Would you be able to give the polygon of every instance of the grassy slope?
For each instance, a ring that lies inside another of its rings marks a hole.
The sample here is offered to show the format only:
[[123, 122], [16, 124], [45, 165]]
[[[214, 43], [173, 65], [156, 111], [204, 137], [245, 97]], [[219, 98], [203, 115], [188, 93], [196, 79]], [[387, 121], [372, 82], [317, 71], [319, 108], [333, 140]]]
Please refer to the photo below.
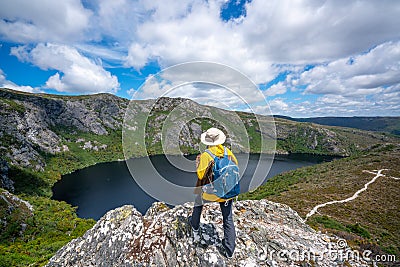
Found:
[[[87, 133], [79, 133], [72, 136], [66, 129], [59, 132], [63, 138], [63, 143], [69, 146], [70, 151], [52, 155], [44, 154], [47, 164], [44, 172], [35, 172], [28, 169], [22, 169], [11, 166], [9, 173], [10, 178], [15, 182], [15, 193], [21, 198], [30, 202], [34, 207], [34, 215], [27, 218], [17, 210], [10, 215], [3, 214], [2, 218], [6, 218], [8, 225], [6, 229], [0, 236], [0, 266], [41, 266], [47, 263], [48, 259], [59, 249], [71, 240], [80, 236], [94, 225], [94, 220], [81, 219], [76, 216], [75, 209], [70, 204], [49, 199], [51, 195], [51, 187], [62, 175], [75, 170], [101, 162], [111, 161], [123, 158], [121, 143], [121, 132], [109, 130], [109, 135], [103, 136]], [[84, 150], [78, 146], [84, 143], [75, 143], [78, 138], [94, 141], [107, 145], [107, 150], [93, 151]], [[21, 229], [21, 223], [26, 224], [27, 228], [22, 237], [19, 233]]]
[[[76, 217], [75, 208], [66, 203], [49, 199], [52, 185], [64, 174], [101, 162], [112, 161], [123, 158], [121, 140], [121, 131], [108, 129], [109, 135], [102, 136], [83, 132], [73, 134], [67, 129], [59, 129], [57, 133], [63, 137], [63, 143], [69, 146], [69, 151], [54, 155], [44, 154], [47, 164], [44, 172], [37, 172], [26, 169], [22, 169], [11, 166], [9, 173], [10, 178], [15, 182], [15, 193], [21, 198], [30, 202], [34, 207], [34, 215], [28, 218], [22, 214], [14, 213], [8, 218], [9, 224], [4, 234], [0, 235], [0, 266], [41, 266], [47, 263], [48, 259], [59, 249], [71, 240], [80, 236], [94, 225], [94, 220], [83, 219]], [[83, 138], [87, 141], [96, 141], [107, 146], [107, 150], [91, 151], [80, 148], [83, 143], [75, 143], [79, 138]], [[20, 237], [21, 223], [27, 224], [26, 232]]]
[[[373, 178], [374, 175], [362, 171], [367, 170], [390, 169], [382, 173], [388, 176], [400, 177], [400, 151], [390, 146], [377, 148], [372, 152], [338, 160], [328, 163], [303, 168], [276, 176], [255, 191], [241, 195], [241, 199], [257, 199], [268, 198], [269, 200], [287, 204], [299, 213], [303, 217], [315, 206], [329, 201], [345, 199], [351, 196]], [[400, 208], [400, 181], [385, 177], [380, 177], [368, 187], [367, 191], [362, 192], [357, 199], [346, 203], [329, 205], [318, 210], [318, 213], [309, 219], [308, 223], [317, 229], [327, 230], [350, 240], [354, 244], [365, 248], [368, 244], [372, 246], [377, 245], [376, 250], [382, 249], [388, 253], [400, 254]], [[352, 231], [355, 235], [347, 234]]]
[[[65, 202], [56, 201], [43, 197], [24, 196], [24, 199], [30, 202], [34, 208], [34, 216], [29, 216], [28, 218], [17, 210], [11, 214], [13, 217], [7, 231], [2, 232], [0, 236], [2, 241], [0, 244], [0, 267], [21, 266], [41, 266], [45, 265], [50, 257], [60, 248], [71, 240], [82, 235], [95, 224], [94, 220], [81, 219], [76, 216], [75, 209]], [[21, 231], [21, 222], [27, 225], [24, 235], [16, 237], [15, 232]], [[1, 217], [4, 218], [4, 213]]]

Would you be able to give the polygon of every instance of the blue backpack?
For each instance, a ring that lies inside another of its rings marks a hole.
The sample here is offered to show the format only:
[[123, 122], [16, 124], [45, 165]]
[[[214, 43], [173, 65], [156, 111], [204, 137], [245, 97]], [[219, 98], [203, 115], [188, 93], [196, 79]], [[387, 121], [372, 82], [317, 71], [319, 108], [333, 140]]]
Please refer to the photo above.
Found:
[[210, 151], [206, 150], [214, 160], [213, 173], [213, 177], [212, 182], [203, 186], [203, 190], [208, 193], [213, 194], [223, 199], [229, 199], [239, 195], [240, 191], [240, 186], [239, 182], [240, 180], [239, 169], [237, 165], [228, 157], [227, 149], [224, 147], [224, 157], [220, 158], [216, 156]]

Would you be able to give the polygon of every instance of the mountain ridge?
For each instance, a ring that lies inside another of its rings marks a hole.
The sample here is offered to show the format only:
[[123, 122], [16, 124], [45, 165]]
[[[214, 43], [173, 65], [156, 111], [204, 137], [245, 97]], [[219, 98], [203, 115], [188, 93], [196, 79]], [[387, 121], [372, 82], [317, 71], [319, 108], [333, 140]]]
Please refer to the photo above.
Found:
[[[121, 134], [123, 121], [129, 101], [111, 94], [102, 94], [79, 96], [65, 96], [22, 93], [7, 89], [0, 89], [1, 121], [5, 127], [0, 131], [0, 152], [14, 165], [25, 167], [33, 167], [38, 170], [44, 170], [46, 163], [46, 158], [58, 154], [79, 154], [85, 151], [79, 151], [76, 145], [80, 135], [87, 137], [80, 150], [99, 150], [101, 146], [105, 153], [113, 145], [113, 152], [118, 156], [114, 157], [108, 153], [108, 159], [113, 160], [122, 158], [122, 148], [107, 136], [115, 138]], [[350, 155], [356, 150], [362, 150], [376, 143], [380, 138], [382, 143], [389, 138], [378, 134], [353, 131], [306, 124], [294, 124], [289, 120], [275, 118], [277, 141], [276, 153], [289, 153], [294, 152], [345, 155]], [[146, 137], [148, 144], [147, 152], [151, 154], [161, 153], [161, 136], [151, 134], [161, 131], [163, 112], [169, 112], [173, 106], [183, 102], [200, 118], [204, 112], [215, 113], [220, 113], [224, 116], [239, 116], [240, 121], [244, 123], [250, 137], [250, 151], [255, 152], [260, 151], [260, 135], [258, 127], [263, 127], [262, 122], [258, 125], [253, 114], [242, 112], [234, 112], [198, 104], [191, 100], [180, 98], [168, 98], [167, 101], [156, 102], [162, 109], [153, 109], [151, 115], [149, 123], [154, 129], [149, 130]], [[201, 118], [186, 123], [182, 129], [179, 144], [183, 153], [198, 153], [199, 134], [214, 123]], [[136, 117], [143, 116], [156, 100], [134, 100]], [[363, 136], [360, 143], [350, 139], [356, 135]], [[268, 117], [256, 115], [263, 120], [267, 121]], [[237, 136], [232, 136], [234, 144]], [[94, 140], [99, 144], [93, 145]]]
[[[8, 194], [1, 191], [6, 200], [0, 199], [1, 224], [3, 229], [0, 250], [9, 253], [2, 263], [6, 266], [15, 265], [14, 258], [18, 258], [21, 266], [32, 264], [43, 265], [63, 245], [72, 239], [83, 235], [85, 231], [94, 225], [94, 221], [77, 218], [74, 208], [65, 203], [51, 200], [51, 187], [63, 174], [101, 162], [112, 161], [124, 158], [121, 142], [123, 121], [129, 101], [110, 94], [102, 94], [83, 96], [73, 96], [41, 95], [21, 93], [10, 90], [0, 89], [0, 121], [3, 126], [0, 130], [0, 151], [3, 164], [1, 168], [1, 183], [13, 186], [8, 188], [17, 197], [32, 204], [34, 208], [33, 216], [6, 203]], [[275, 152], [280, 153], [308, 153], [355, 156], [371, 152], [387, 151], [398, 144], [398, 138], [389, 135], [353, 129], [318, 125], [274, 118], [277, 140]], [[190, 100], [170, 99], [134, 101], [133, 115], [142, 120], [144, 115], [150, 113], [145, 140], [147, 146], [145, 152], [150, 155], [162, 153], [161, 132], [163, 122], [173, 107], [180, 106], [187, 109], [199, 118], [183, 123], [178, 140], [181, 153], [199, 153], [199, 136], [203, 131], [212, 126], [222, 127], [218, 121], [201, 119], [203, 114], [219, 114], [219, 116], [236, 116], [235, 122], [244, 122], [250, 142], [249, 152], [260, 152], [260, 127], [265, 127], [262, 123], [270, 121], [271, 117], [260, 116], [261, 125], [257, 125], [255, 114], [222, 110], [199, 104]], [[293, 191], [290, 178], [285, 182], [278, 192]], [[234, 144], [241, 137], [231, 133], [227, 133], [230, 144]], [[141, 156], [144, 154], [136, 154], [132, 156]], [[237, 147], [238, 151], [243, 148]]]
[[314, 123], [322, 125], [354, 128], [362, 130], [384, 132], [396, 135], [400, 135], [400, 116], [360, 116], [338, 117], [330, 116], [320, 117], [298, 118], [294, 118], [287, 116], [275, 115], [274, 117], [300, 122], [305, 122]]

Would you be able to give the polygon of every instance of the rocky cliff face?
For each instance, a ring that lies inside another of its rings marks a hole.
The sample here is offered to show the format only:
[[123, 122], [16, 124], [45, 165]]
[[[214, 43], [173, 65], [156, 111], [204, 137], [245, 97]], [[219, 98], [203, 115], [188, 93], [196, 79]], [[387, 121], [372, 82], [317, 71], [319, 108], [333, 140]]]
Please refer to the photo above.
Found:
[[2, 125], [0, 132], [0, 151], [14, 164], [23, 167], [28, 167], [40, 170], [45, 166], [45, 160], [42, 154], [45, 153], [53, 154], [61, 152], [68, 151], [68, 147], [63, 139], [61, 132], [65, 131], [74, 132], [89, 132], [98, 135], [108, 135], [107, 129], [116, 129], [121, 128], [124, 111], [128, 101], [124, 99], [108, 94], [102, 94], [90, 96], [76, 97], [63, 97], [52, 95], [39, 95], [19, 93], [10, 90], [0, 89], [0, 122]]
[[0, 187], [12, 192], [14, 191], [14, 183], [10, 178], [9, 180], [8, 173], [9, 167], [7, 161], [6, 161], [1, 158], [0, 159]]
[[[191, 213], [192, 205], [188, 204], [170, 209], [163, 203], [155, 203], [143, 217], [133, 206], [124, 206], [110, 211], [99, 220], [94, 227], [85, 233], [83, 237], [74, 240], [59, 250], [50, 260], [47, 266], [194, 266], [325, 266], [367, 266], [365, 262], [345, 261], [339, 257], [328, 257], [327, 252], [335, 249], [350, 250], [347, 246], [338, 244], [334, 237], [330, 237], [316, 232], [304, 223], [297, 213], [285, 205], [263, 200], [259, 201], [239, 201], [234, 204], [234, 218], [237, 234], [236, 242], [237, 246], [233, 259], [225, 258], [219, 254], [217, 248], [223, 237], [222, 216], [217, 203], [208, 204], [204, 207], [201, 222], [201, 238], [199, 243], [194, 243], [190, 233], [190, 229], [186, 223], [187, 216]], [[303, 259], [298, 255], [307, 255], [311, 255], [310, 259]]]
[[[110, 151], [110, 144], [120, 137], [126, 109], [130, 105], [131, 109], [126, 115], [132, 123], [127, 128], [140, 134], [142, 130], [137, 128], [138, 122], [147, 119], [146, 142], [149, 147], [148, 151], [153, 154], [160, 153], [162, 128], [167, 117], [171, 122], [171, 127], [176, 127], [180, 132], [177, 140], [183, 153], [193, 153], [199, 149], [199, 134], [210, 126], [222, 127], [218, 124], [223, 120], [230, 125], [239, 125], [243, 124], [247, 131], [251, 152], [259, 151], [260, 127], [264, 133], [271, 133], [271, 138], [275, 138], [275, 129], [263, 129], [269, 125], [270, 117], [258, 116], [259, 125], [253, 114], [229, 111], [201, 105], [191, 100], [178, 98], [162, 98], [157, 100], [135, 101], [130, 104], [128, 100], [109, 94], [101, 94], [85, 96], [62, 96], [42, 94], [29, 94], [0, 88], [0, 123], [2, 127], [0, 131], [0, 152], [9, 163], [22, 167], [28, 167], [37, 170], [43, 170], [49, 157], [61, 153], [69, 153], [72, 157], [77, 153], [84, 150], [94, 152], [102, 151], [111, 154], [118, 154]], [[344, 155], [350, 155], [353, 140], [349, 141], [347, 136], [340, 132], [321, 126], [276, 119], [275, 121], [278, 144], [277, 149], [278, 153], [302, 152]], [[229, 132], [227, 142], [235, 146], [235, 151], [249, 151], [241, 145], [247, 142], [238, 133]], [[365, 143], [385, 142], [388, 137], [377, 134], [357, 141]], [[94, 140], [101, 135], [108, 145]], [[71, 147], [75, 147], [79, 143], [79, 149], [71, 152]], [[123, 149], [114, 145], [114, 149], [119, 149], [120, 156]], [[184, 118], [195, 118], [187, 122]], [[132, 140], [134, 144], [140, 145], [138, 141]], [[166, 136], [165, 140], [169, 140], [173, 137]], [[211, 122], [206, 118], [216, 118]]]

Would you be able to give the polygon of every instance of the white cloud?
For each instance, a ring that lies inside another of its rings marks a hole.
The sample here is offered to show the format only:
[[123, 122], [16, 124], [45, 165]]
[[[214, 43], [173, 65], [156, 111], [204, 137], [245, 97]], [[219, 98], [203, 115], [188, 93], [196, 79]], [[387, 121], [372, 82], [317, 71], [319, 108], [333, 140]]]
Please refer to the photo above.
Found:
[[134, 67], [135, 69], [139, 70], [146, 65], [150, 56], [150, 52], [148, 48], [137, 43], [133, 43], [135, 44], [130, 45], [127, 57], [126, 58], [126, 66]]
[[271, 60], [276, 63], [308, 63], [334, 59], [365, 51], [376, 45], [392, 39], [397, 39], [400, 35], [397, 27], [400, 23], [398, 12], [400, 4], [398, 1], [387, 1], [383, 2], [369, 1], [296, 1], [287, 0], [265, 1], [259, 0], [247, 4], [247, 16], [242, 25], [238, 26], [248, 47], [256, 51], [255, 55]]
[[113, 75], [102, 67], [82, 55], [74, 48], [67, 46], [47, 43], [49, 44], [39, 44], [34, 48], [30, 50], [27, 46], [13, 47], [10, 54], [17, 56], [19, 60], [30, 62], [44, 70], [57, 70], [58, 72], [49, 78], [46, 84], [46, 88], [53, 88], [61, 92], [97, 93], [98, 92], [116, 92], [119, 88], [119, 83], [117, 77]]
[[11, 81], [7, 80], [5, 75], [2, 69], [0, 69], [0, 87], [2, 88], [6, 88], [21, 91], [25, 92], [36, 93], [41, 92], [39, 88], [34, 88], [30, 86], [24, 86], [18, 85]]
[[131, 88], [126, 91], [129, 97], [130, 95], [131, 99], [135, 94], [137, 91], [136, 89], [132, 88]]
[[[323, 95], [315, 100], [302, 100], [292, 101], [291, 99], [277, 98], [273, 99], [269, 103], [273, 115], [284, 115], [294, 117], [307, 117], [330, 116], [400, 116], [400, 86], [396, 86], [385, 89], [379, 94], [367, 96], [353, 96], [331, 95]], [[266, 109], [260, 106], [256, 111], [262, 115]]]
[[258, 83], [267, 82], [277, 75], [278, 68], [271, 66], [276, 63], [302, 64], [323, 62], [363, 52], [376, 45], [391, 39], [398, 39], [400, 35], [396, 25], [400, 25], [400, 17], [397, 13], [400, 3], [395, 1], [389, 1], [384, 4], [374, 1], [355, 2], [351, 1], [270, 1], [259, 1], [255, 0], [247, 4], [247, 17], [243, 18], [240, 23], [232, 22], [223, 22], [220, 17], [220, 8], [224, 1], [193, 2], [190, 1], [175, 9], [176, 1], [158, 1], [143, 5], [142, 12], [147, 9], [152, 15], [135, 25], [136, 29], [135, 38], [130, 47], [127, 59], [127, 64], [139, 69], [152, 60], [157, 60], [163, 67], [187, 61], [204, 60], [220, 62], [240, 69]]
[[[272, 113], [297, 117], [334, 116], [385, 116], [400, 115], [400, 42], [388, 42], [378, 46], [368, 52], [353, 57], [340, 59], [324, 64], [319, 65], [307, 71], [291, 68], [292, 73], [285, 79], [263, 93], [273, 99], [270, 102]], [[273, 98], [281, 89], [283, 93], [285, 88], [291, 89], [292, 95], [287, 95], [281, 98]], [[293, 94], [301, 97], [294, 100]], [[309, 94], [319, 95], [317, 99], [313, 96]], [[263, 112], [262, 107], [258, 112]]]
[[287, 92], [287, 88], [285, 84], [283, 82], [279, 82], [279, 83], [272, 85], [271, 87], [264, 91], [264, 95], [267, 97], [273, 96], [281, 94], [285, 94]]
[[344, 58], [333, 61], [325, 65], [320, 65], [308, 71], [302, 73], [298, 79], [297, 84], [306, 85], [305, 93], [320, 94], [339, 94], [343, 96], [361, 95], [370, 95], [383, 92], [384, 88], [395, 85], [400, 83], [400, 42], [387, 42], [376, 47], [367, 53], [349, 58]]
[[223, 104], [226, 108], [235, 109], [239, 109], [244, 106], [253, 106], [265, 101], [264, 95], [253, 82], [240, 72], [225, 65], [208, 62], [190, 62], [192, 63], [181, 64], [165, 69], [161, 72], [149, 78], [133, 97], [137, 99], [155, 98], [163, 96], [180, 97], [189, 98], [203, 104], [211, 105], [219, 107]]
[[[254, 0], [246, 4], [246, 16], [238, 20], [225, 22], [220, 17], [221, 8], [226, 1], [221, 0], [201, 1], [193, 0], [185, 1], [163, 0], [151, 1], [141, 0], [135, 1], [125, 0], [84, 2], [91, 10], [85, 8], [79, 0], [55, 1], [46, 0], [26, 1], [19, 0], [13, 1], [2, 1], [0, 32], [5, 39], [15, 41], [36, 41], [70, 43], [80, 39], [80, 44], [74, 44], [88, 53], [114, 60], [125, 60], [126, 66], [131, 66], [139, 70], [151, 61], [158, 61], [162, 67], [170, 66], [178, 63], [200, 60], [219, 62], [238, 68], [258, 83], [268, 82], [275, 77], [280, 69], [275, 63], [303, 64], [318, 63], [360, 53], [388, 40], [398, 39], [400, 35], [397, 25], [400, 25], [400, 18], [397, 11], [400, 5], [399, 1], [388, 1], [383, 4], [378, 1], [301, 1], [281, 0], [270, 1]], [[102, 42], [110, 52], [100, 48]], [[126, 57], [122, 56], [121, 51], [127, 53]], [[94, 40], [99, 42], [89, 43]]]
[[284, 111], [286, 112], [288, 110], [289, 106], [288, 104], [284, 102], [284, 100], [280, 98], [278, 98], [271, 100], [269, 103], [270, 107], [272, 111], [278, 110], [279, 111]]
[[193, 84], [188, 84], [174, 88], [166, 96], [173, 97], [183, 97], [191, 99], [201, 104], [213, 106], [225, 109], [237, 109], [241, 106], [247, 104], [245, 100], [239, 96], [233, 91], [227, 88], [211, 84]]
[[[111, 1], [107, 0], [97, 0], [92, 2], [91, 2], [96, 13], [92, 16], [91, 26], [93, 38], [100, 39], [106, 39], [113, 44], [112, 45], [111, 49], [119, 48], [118, 49], [123, 48], [126, 53], [130, 43], [136, 40], [138, 32], [137, 26], [147, 20], [152, 12], [152, 11], [144, 7], [145, 4], [149, 4], [149, 1], [116, 0]], [[185, 4], [181, 3], [181, 7]]]
[[90, 19], [92, 12], [84, 8], [79, 0], [65, 0], [61, 1], [43, 0], [34, 0], [30, 1], [20, 0], [15, 0], [11, 1], [5, 0], [0, 0], [0, 36], [8, 41], [21, 42], [46, 42], [51, 41], [64, 42], [68, 43], [72, 41], [86, 39], [85, 32], [88, 28]]
[[100, 59], [105, 60], [110, 62], [114, 65], [112, 66], [119, 65], [123, 65], [120, 63], [124, 60], [125, 56], [125, 52], [120, 49], [122, 48], [117, 47], [109, 48], [102, 46], [94, 44], [78, 44], [73, 47], [75, 47], [81, 52], [82, 52], [86, 55], [90, 55], [91, 57]]
[[[220, 0], [203, 1], [191, 0], [187, 1], [161, 0], [154, 1], [106, 0], [90, 1], [84, 2], [87, 8], [78, 0], [53, 1], [49, 0], [15, 1], [0, 0], [2, 8], [0, 12], [0, 33], [4, 39], [21, 42], [59, 42], [70, 43], [76, 41], [106, 41], [108, 49], [125, 49], [127, 64], [139, 69], [150, 60], [158, 60], [163, 67], [188, 61], [199, 60], [217, 61], [239, 68], [258, 82], [269, 81], [276, 73], [276, 69], [270, 64], [283, 63], [305, 63], [326, 61], [359, 53], [388, 40], [398, 39], [400, 35], [397, 27], [400, 23], [398, 11], [400, 5], [399, 1], [387, 1], [383, 3], [375, 1], [304, 1], [276, 0], [272, 1], [254, 0], [245, 5], [247, 16], [238, 20], [225, 22], [220, 18], [221, 8], [226, 1]], [[97, 52], [110, 56], [110, 53], [105, 53], [98, 48]]]
[[[304, 114], [309, 116], [348, 111], [352, 114], [375, 112], [379, 114], [378, 108], [386, 115], [391, 108], [393, 114], [398, 114], [394, 107], [399, 107], [398, 86], [400, 82], [399, 67], [400, 57], [399, 49], [400, 1], [346, 1], [342, 0], [310, 1], [275, 0], [268, 1], [254, 0], [246, 4], [246, 17], [230, 21], [223, 21], [220, 16], [225, 0], [190, 0], [186, 1], [164, 0], [149, 1], [145, 0], [102, 0], [88, 1], [70, 0], [62, 1], [40, 0], [28, 1], [18, 0], [12, 1], [0, 0], [0, 38], [5, 41], [18, 42], [37, 46], [32, 49], [25, 46], [13, 49], [13, 54], [44, 69], [58, 70], [46, 83], [46, 87], [52, 87], [60, 91], [79, 92], [116, 91], [119, 87], [117, 78], [104, 69], [99, 61], [91, 60], [87, 57], [104, 59], [105, 65], [133, 67], [140, 72], [144, 66], [158, 62], [161, 68], [189, 61], [210, 61], [229, 65], [243, 72], [258, 84], [269, 82], [282, 72], [290, 73], [285, 81], [280, 82], [264, 92], [264, 96], [272, 98], [275, 111]], [[229, 95], [196, 86], [188, 86], [174, 91], [176, 96], [204, 99], [212, 93], [234, 106], [238, 104]], [[232, 77], [217, 72], [215, 79], [234, 88], [240, 84]], [[258, 95], [244, 87], [240, 87], [241, 94], [247, 96], [249, 102], [257, 101]], [[159, 95], [162, 90], [169, 89], [167, 84], [162, 89], [156, 87], [149, 88], [143, 96]], [[169, 74], [176, 85], [181, 81], [189, 81], [190, 77], [179, 77], [178, 73]], [[320, 96], [316, 101], [307, 99], [309, 93]], [[316, 65], [314, 69], [304, 72], [305, 65]], [[303, 101], [290, 99], [291, 96], [302, 97]], [[60, 44], [35, 45], [39, 42]], [[384, 107], [383, 102], [390, 103], [391, 107]]]
[[257, 59], [258, 55], [253, 54], [250, 47], [243, 41], [244, 36], [236, 28], [235, 24], [223, 22], [220, 17], [220, 9], [223, 1], [211, 1], [205, 2], [195, 1], [187, 3], [180, 8], [171, 8], [163, 9], [168, 6], [182, 5], [174, 1], [160, 1], [155, 4], [144, 6], [153, 12], [150, 18], [137, 26], [137, 33], [136, 40], [131, 44], [127, 58], [127, 64], [138, 69], [144, 66], [147, 62], [156, 60], [164, 67], [188, 61], [212, 61], [236, 67], [248, 75], [257, 82], [271, 80], [277, 73], [268, 60]]

